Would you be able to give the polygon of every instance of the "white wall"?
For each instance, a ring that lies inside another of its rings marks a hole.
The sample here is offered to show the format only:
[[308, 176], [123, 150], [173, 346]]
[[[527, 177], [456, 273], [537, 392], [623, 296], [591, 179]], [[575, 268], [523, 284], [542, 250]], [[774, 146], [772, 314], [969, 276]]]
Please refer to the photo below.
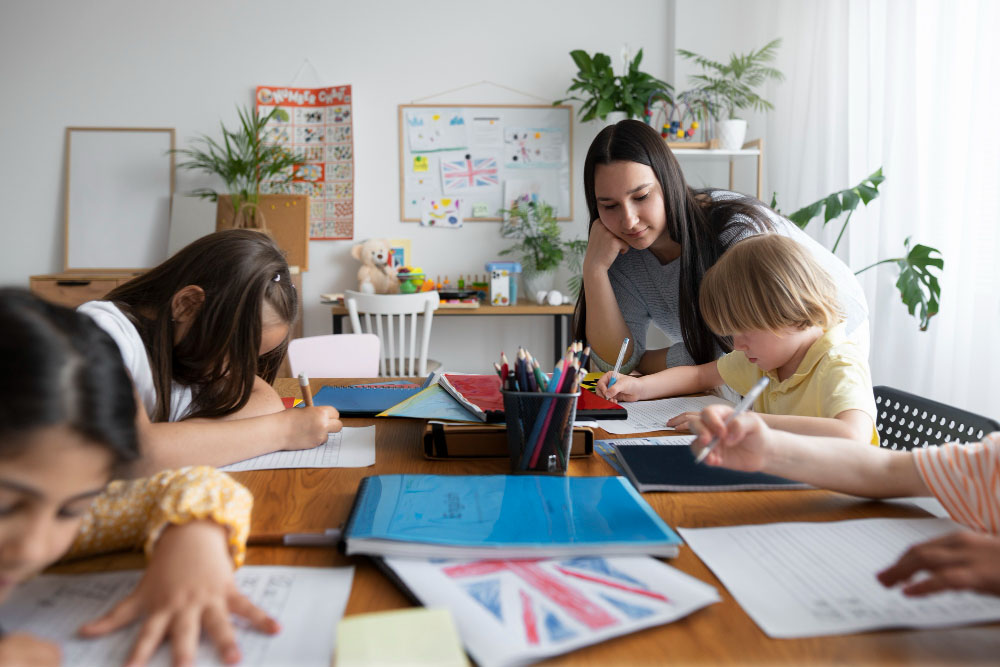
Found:
[[[260, 84], [289, 85], [307, 56], [324, 78], [303, 75], [300, 85], [353, 85], [356, 163], [355, 237], [410, 237], [415, 261], [433, 274], [475, 273], [503, 247], [496, 223], [471, 223], [459, 231], [428, 229], [399, 221], [397, 104], [486, 79], [551, 101], [562, 96], [576, 69], [567, 53], [576, 47], [618, 55], [623, 44], [644, 49], [643, 69], [665, 80], [673, 80], [673, 0], [643, 0], [542, 2], [518, 0], [499, 3], [428, 0], [418, 3], [393, 0], [374, 2], [223, 0], [176, 0], [161, 2], [55, 0], [4, 4], [0, 18], [0, 78], [7, 92], [0, 113], [0, 194], [7, 207], [0, 224], [3, 241], [0, 284], [27, 284], [28, 275], [61, 271], [63, 252], [64, 127], [77, 125], [175, 127], [181, 148], [200, 133], [216, 134], [219, 121], [234, 123], [236, 106], [251, 103], [253, 87]], [[549, 358], [553, 325], [545, 319], [494, 320], [496, 327], [444, 318], [435, 321], [431, 355], [453, 369], [485, 371], [501, 347], [526, 346]], [[317, 303], [320, 292], [340, 291], [355, 285], [357, 264], [349, 257], [350, 241], [310, 242], [310, 271], [305, 275], [306, 334], [330, 332], [328, 310]], [[579, 177], [586, 148], [600, 127], [574, 126], [575, 221], [564, 225], [565, 236], [585, 235], [588, 221]], [[491, 86], [479, 86], [432, 100], [443, 103], [537, 103], [534, 99]], [[191, 172], [178, 172], [178, 191], [215, 184]]]

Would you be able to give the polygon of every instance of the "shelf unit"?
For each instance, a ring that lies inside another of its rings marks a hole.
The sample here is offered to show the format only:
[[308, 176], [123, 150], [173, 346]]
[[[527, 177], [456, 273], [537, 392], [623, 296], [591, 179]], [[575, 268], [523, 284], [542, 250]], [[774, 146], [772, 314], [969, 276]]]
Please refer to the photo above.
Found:
[[708, 148], [706, 143], [696, 144], [681, 142], [667, 142], [668, 146], [677, 158], [692, 156], [703, 158], [729, 158], [729, 189], [734, 190], [734, 167], [736, 158], [751, 157], [756, 157], [756, 199], [762, 199], [763, 153], [763, 139], [758, 138], [744, 143], [741, 150], [727, 150]]

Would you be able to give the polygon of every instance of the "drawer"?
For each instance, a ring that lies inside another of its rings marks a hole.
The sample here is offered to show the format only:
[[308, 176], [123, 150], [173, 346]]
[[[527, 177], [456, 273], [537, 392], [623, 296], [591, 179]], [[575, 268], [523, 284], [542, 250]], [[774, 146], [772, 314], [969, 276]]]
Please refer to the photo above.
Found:
[[56, 280], [40, 279], [30, 279], [30, 288], [32, 293], [50, 302], [65, 306], [74, 308], [88, 301], [102, 298], [122, 281], [111, 279], [92, 280], [82, 276], [78, 278], [69, 278]]

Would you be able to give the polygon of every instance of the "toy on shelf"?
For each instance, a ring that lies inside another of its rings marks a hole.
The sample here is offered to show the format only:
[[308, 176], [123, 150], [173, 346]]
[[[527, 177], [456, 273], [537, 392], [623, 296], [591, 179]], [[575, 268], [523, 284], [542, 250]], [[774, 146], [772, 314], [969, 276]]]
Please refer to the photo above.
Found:
[[397, 276], [400, 281], [399, 292], [405, 294], [411, 294], [423, 291], [429, 291], [433, 289], [433, 285], [427, 290], [423, 289], [424, 284], [431, 281], [425, 281], [425, 275], [421, 267], [404, 267], [397, 269]]
[[351, 255], [362, 263], [357, 273], [360, 292], [381, 294], [398, 293], [400, 286], [396, 268], [391, 265], [392, 250], [389, 241], [385, 239], [370, 239], [352, 246]]
[[717, 103], [708, 93], [698, 88], [679, 94], [673, 101], [662, 91], [657, 91], [651, 94], [647, 102], [645, 114], [647, 124], [659, 130], [662, 138], [673, 143], [687, 143], [693, 148], [709, 148], [710, 126]]
[[489, 289], [489, 302], [495, 306], [508, 306], [517, 302], [517, 274], [521, 273], [522, 269], [520, 262], [491, 262], [484, 265], [490, 276]]

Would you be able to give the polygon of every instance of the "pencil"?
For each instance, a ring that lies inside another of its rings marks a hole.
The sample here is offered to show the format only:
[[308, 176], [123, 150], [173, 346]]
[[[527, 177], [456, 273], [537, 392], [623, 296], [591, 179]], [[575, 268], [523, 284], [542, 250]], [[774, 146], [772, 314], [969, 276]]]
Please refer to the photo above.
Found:
[[629, 341], [629, 337], [623, 338], [623, 340], [617, 360], [611, 378], [608, 383], [608, 387], [614, 385], [617, 379]]
[[298, 379], [303, 399], [307, 407], [312, 407], [314, 406], [312, 394], [308, 377], [304, 374], [299, 374]]
[[341, 540], [341, 529], [334, 528], [319, 532], [295, 533], [265, 533], [251, 534], [247, 539], [247, 546], [335, 546]]
[[[740, 414], [750, 407], [769, 382], [768, 378], [765, 376], [759, 379], [733, 411], [725, 420], [723, 424], [727, 425]], [[720, 438], [714, 437], [701, 451], [697, 456], [695, 460], [696, 465], [702, 463], [707, 456], [718, 443]]]

